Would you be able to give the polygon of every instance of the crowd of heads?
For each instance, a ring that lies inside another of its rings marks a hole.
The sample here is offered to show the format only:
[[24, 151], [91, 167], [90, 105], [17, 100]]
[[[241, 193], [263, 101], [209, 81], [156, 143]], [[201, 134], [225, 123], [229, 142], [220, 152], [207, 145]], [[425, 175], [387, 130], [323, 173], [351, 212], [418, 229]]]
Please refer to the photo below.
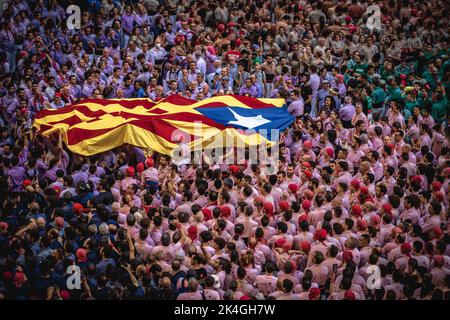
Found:
[[[448, 122], [449, 65], [448, 1], [383, 1], [363, 0], [315, 1], [221, 0], [217, 1], [89, 0], [82, 4], [63, 0], [9, 1], [1, 13], [0, 58], [0, 299], [99, 300], [146, 299], [185, 300], [353, 300], [450, 299], [450, 245], [449, 210], [450, 154]], [[293, 124], [279, 135], [279, 157], [252, 165], [244, 160], [229, 164], [205, 160], [202, 164], [177, 163], [169, 156], [127, 145], [89, 157], [70, 153], [59, 134], [44, 136], [33, 127], [34, 116], [43, 109], [59, 109], [83, 99], [148, 98], [156, 102], [174, 93], [193, 100], [228, 94], [265, 98], [285, 98], [287, 110], [296, 118]], [[79, 18], [67, 9], [69, 5], [82, 5]]]

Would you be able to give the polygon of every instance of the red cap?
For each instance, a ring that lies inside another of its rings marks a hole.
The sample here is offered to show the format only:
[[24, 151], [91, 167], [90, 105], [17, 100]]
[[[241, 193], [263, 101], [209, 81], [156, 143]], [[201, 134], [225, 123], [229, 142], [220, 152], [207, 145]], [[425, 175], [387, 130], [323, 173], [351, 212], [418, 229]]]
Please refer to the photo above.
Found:
[[196, 226], [195, 225], [191, 225], [190, 227], [189, 225], [188, 231], [187, 229], [188, 235], [192, 240], [195, 240], [197, 238], [197, 234], [198, 230]]
[[51, 188], [57, 193], [58, 197], [61, 192], [61, 187], [60, 187], [56, 185]]
[[225, 25], [221, 23], [217, 25], [217, 29], [221, 32], [225, 31]]
[[348, 23], [352, 21], [352, 18], [351, 17], [347, 15], [345, 18], [345, 21]]
[[250, 298], [248, 295], [244, 295], [239, 299], [242, 300], [251, 300], [251, 296]]
[[60, 293], [61, 298], [64, 300], [70, 300], [71, 296], [69, 291], [67, 290], [61, 290]]
[[311, 207], [311, 201], [306, 199], [303, 200], [301, 205], [304, 210], [309, 210]]
[[282, 212], [283, 212], [289, 209], [290, 207], [290, 205], [288, 201], [280, 201], [279, 203], [279, 207]]
[[146, 166], [149, 168], [154, 166], [154, 161], [152, 157], [148, 157], [145, 161]]
[[20, 114], [22, 114], [22, 115], [29, 111], [27, 108], [21, 108], [20, 110]]
[[316, 231], [314, 238], [317, 240], [322, 241], [326, 239], [328, 233], [327, 232], [325, 229], [320, 229]]
[[127, 176], [132, 177], [135, 175], [135, 170], [133, 166], [128, 166], [126, 170]]
[[77, 260], [80, 262], [86, 262], [87, 260], [87, 251], [83, 248], [79, 248], [78, 250], [77, 248], [76, 254]]
[[354, 206], [353, 204], [351, 211], [354, 215], [359, 216], [361, 215], [362, 211], [362, 209], [360, 205], [359, 204], [355, 204]]
[[356, 297], [354, 292], [350, 290], [346, 290], [344, 294], [344, 299], [349, 300], [356, 300]]
[[370, 219], [370, 221], [371, 225], [376, 226], [378, 226], [381, 222], [381, 220], [379, 216], [377, 215], [373, 215]]
[[289, 190], [294, 193], [296, 193], [297, 192], [299, 187], [298, 185], [294, 183], [290, 183], [288, 186]]
[[345, 250], [342, 255], [342, 260], [347, 263], [353, 260], [353, 255], [352, 251], [349, 250]]
[[309, 291], [309, 300], [313, 300], [319, 297], [320, 297], [321, 291], [319, 288], [311, 288]]
[[33, 183], [32, 182], [32, 181], [28, 179], [25, 179], [22, 184], [23, 187], [25, 188]]
[[311, 168], [311, 163], [307, 161], [303, 161], [302, 163], [302, 167], [303, 166], [307, 168]]
[[361, 182], [357, 179], [353, 179], [350, 184], [352, 184], [350, 185], [356, 189], [359, 189], [360, 183]]
[[228, 218], [231, 214], [231, 210], [229, 206], [223, 205], [221, 207], [220, 205], [220, 210], [222, 217]]
[[386, 203], [382, 205], [382, 209], [387, 213], [391, 213], [392, 211], [392, 207], [390, 203]]
[[138, 173], [142, 173], [144, 170], [144, 164], [141, 162], [137, 164], [136, 168], [138, 172]]
[[334, 151], [333, 148], [329, 147], [327, 149], [326, 147], [326, 152], [330, 158], [331, 157], [334, 155]]
[[56, 92], [55, 95], [55, 97], [62, 97], [62, 93], [60, 92]]
[[310, 140], [306, 140], [303, 144], [303, 148], [304, 147], [308, 149], [311, 149], [312, 147], [312, 142]]
[[7, 230], [8, 228], [8, 223], [2, 221], [1, 223], [0, 221], [0, 230]]
[[402, 253], [405, 254], [407, 254], [411, 252], [411, 248], [412, 249], [410, 244], [408, 243], [402, 243], [400, 248]]
[[444, 257], [441, 255], [435, 255], [433, 259], [434, 261], [434, 266], [439, 268], [440, 267], [444, 266], [445, 262]]
[[438, 191], [440, 190], [442, 186], [441, 182], [437, 181], [433, 181], [431, 185], [432, 185], [433, 189], [433, 191]]
[[411, 181], [415, 181], [420, 183], [422, 182], [422, 178], [420, 176], [416, 175], [411, 177]]
[[302, 242], [301, 240], [300, 246], [301, 250], [306, 253], [308, 253], [311, 249], [311, 245], [308, 241], [304, 240]]
[[73, 206], [73, 211], [78, 214], [80, 214], [83, 210], [83, 206], [79, 203], [74, 203]]
[[364, 195], [367, 195], [369, 191], [367, 186], [361, 186], [360, 189], [360, 193]]
[[238, 171], [239, 173], [239, 167], [235, 165], [230, 165], [229, 167], [229, 171], [233, 174], [237, 173]]
[[272, 203], [270, 202], [265, 202], [264, 205], [264, 210], [265, 214], [267, 214], [269, 216], [273, 215], [274, 208]]
[[367, 228], [367, 224], [365, 220], [363, 219], [359, 219], [357, 222], [357, 226], [359, 230], [365, 230]]
[[446, 167], [443, 171], [444, 174], [449, 175], [450, 175], [450, 167]]
[[299, 224], [304, 221], [308, 221], [308, 216], [307, 214], [303, 214], [299, 216], [298, 220], [298, 224]]
[[204, 216], [204, 220], [207, 221], [211, 219], [212, 219], [212, 213], [210, 209], [209, 208], [205, 208], [201, 210], [203, 211], [202, 212]]

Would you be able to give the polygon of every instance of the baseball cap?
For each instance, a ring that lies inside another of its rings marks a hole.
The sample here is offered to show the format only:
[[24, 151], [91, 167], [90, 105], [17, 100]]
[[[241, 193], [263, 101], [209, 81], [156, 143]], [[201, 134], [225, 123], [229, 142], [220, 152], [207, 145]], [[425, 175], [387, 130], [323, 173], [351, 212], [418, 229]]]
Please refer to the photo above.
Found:
[[309, 291], [309, 300], [313, 300], [318, 298], [319, 296], [320, 298], [321, 290], [318, 288], [311, 288]]
[[342, 255], [342, 260], [345, 262], [349, 262], [353, 260], [353, 255], [352, 251], [348, 250], [345, 250]]
[[311, 245], [308, 241], [304, 240], [302, 242], [301, 240], [300, 246], [301, 250], [306, 253], [308, 253], [311, 249]]
[[289, 190], [293, 192], [294, 193], [296, 193], [297, 192], [299, 187], [298, 185], [294, 183], [290, 183], [288, 186]]
[[362, 209], [360, 205], [359, 204], [355, 204], [354, 206], [353, 204], [351, 211], [354, 215], [359, 216], [361, 215], [362, 211]]
[[433, 181], [432, 183], [433, 191], [437, 191], [441, 189], [442, 185], [441, 182], [437, 181]]
[[76, 253], [76, 257], [79, 262], [86, 262], [87, 260], [87, 252], [84, 248], [80, 248], [78, 249], [77, 249]]
[[356, 296], [354, 292], [350, 290], [346, 290], [344, 294], [344, 299], [347, 300], [356, 300]]
[[22, 184], [23, 187], [25, 188], [33, 183], [32, 182], [32, 181], [28, 179], [25, 179]]
[[305, 210], [309, 210], [311, 207], [311, 201], [306, 199], [304, 199], [301, 204], [302, 208]]
[[281, 201], [280, 200], [279, 205], [280, 210], [284, 212], [285, 211], [289, 209], [290, 207], [289, 202], [287, 201]]
[[316, 231], [314, 238], [320, 241], [322, 241], [326, 239], [328, 233], [327, 232], [325, 229], [320, 229]]
[[128, 166], [126, 170], [127, 176], [130, 176], [131, 177], [135, 175], [135, 170], [133, 166]]

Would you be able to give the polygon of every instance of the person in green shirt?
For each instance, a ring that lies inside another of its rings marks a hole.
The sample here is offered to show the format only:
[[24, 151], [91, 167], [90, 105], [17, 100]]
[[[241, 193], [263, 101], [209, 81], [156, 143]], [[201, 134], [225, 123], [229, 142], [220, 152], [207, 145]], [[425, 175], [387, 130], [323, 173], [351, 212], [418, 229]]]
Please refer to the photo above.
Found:
[[431, 89], [431, 90], [435, 90], [437, 87], [440, 80], [438, 76], [438, 71], [436, 67], [432, 64], [429, 64], [428, 68], [423, 72], [422, 77], [426, 80], [429, 85]]
[[[405, 111], [408, 110], [412, 115], [414, 108], [418, 106], [418, 103], [416, 99], [416, 95], [414, 91], [415, 90], [411, 90], [406, 93], [405, 107]], [[409, 117], [405, 117], [406, 119]]]
[[422, 86], [417, 96], [417, 101], [420, 109], [423, 110], [424, 106], [429, 102], [431, 102], [431, 97], [430, 99], [429, 93], [426, 86]]
[[386, 98], [386, 94], [382, 86], [383, 85], [385, 84], [385, 81], [383, 80], [374, 79], [374, 88], [370, 95], [372, 102], [373, 113], [378, 113], [382, 116], [384, 112], [384, 105]]
[[402, 92], [400, 88], [397, 83], [397, 81], [394, 77], [390, 77], [388, 80], [388, 87], [387, 91], [388, 101], [399, 100], [399, 101], [402, 100]]
[[367, 64], [366, 64], [363, 62], [359, 53], [355, 52], [353, 59], [354, 60], [354, 64], [351, 69], [352, 69], [354, 73], [358, 73], [358, 74], [362, 75], [366, 74], [367, 70]]
[[361, 97], [363, 101], [363, 110], [365, 114], [369, 115], [372, 113], [373, 107], [373, 101], [371, 97], [371, 95], [372, 91], [371, 91], [370, 87], [366, 86], [367, 87], [362, 88], [361, 93]]
[[427, 62], [431, 61], [434, 57], [435, 56], [433, 50], [433, 48], [431, 44], [427, 44], [425, 47], [425, 50], [423, 51], [423, 55], [425, 59]]
[[383, 65], [380, 68], [380, 74], [383, 80], [387, 80], [389, 77], [395, 76], [393, 65], [390, 61], [385, 61]]
[[431, 115], [436, 122], [440, 124], [444, 122], [447, 113], [448, 103], [446, 96], [444, 92], [444, 88], [442, 86], [438, 86], [434, 94], [432, 96]]

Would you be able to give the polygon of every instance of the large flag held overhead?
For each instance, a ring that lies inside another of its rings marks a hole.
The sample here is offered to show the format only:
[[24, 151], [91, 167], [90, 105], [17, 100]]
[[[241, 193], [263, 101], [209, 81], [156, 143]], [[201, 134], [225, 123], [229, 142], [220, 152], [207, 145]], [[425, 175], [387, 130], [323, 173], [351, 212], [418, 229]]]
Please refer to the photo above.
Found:
[[117, 147], [123, 144], [130, 144], [169, 155], [176, 146], [177, 140], [182, 134], [189, 147], [218, 147], [227, 139], [233, 139], [246, 146], [258, 145], [265, 141], [270, 146], [275, 138], [270, 135], [271, 129], [284, 130], [295, 120], [283, 106], [285, 99], [259, 99], [234, 95], [217, 96], [200, 101], [191, 100], [177, 95], [172, 95], [156, 103], [148, 99], [87, 99], [76, 104], [59, 109], [48, 109], [40, 111], [36, 116], [34, 125], [44, 135], [49, 135], [60, 130], [64, 141], [71, 152], [87, 156], [97, 154]]

